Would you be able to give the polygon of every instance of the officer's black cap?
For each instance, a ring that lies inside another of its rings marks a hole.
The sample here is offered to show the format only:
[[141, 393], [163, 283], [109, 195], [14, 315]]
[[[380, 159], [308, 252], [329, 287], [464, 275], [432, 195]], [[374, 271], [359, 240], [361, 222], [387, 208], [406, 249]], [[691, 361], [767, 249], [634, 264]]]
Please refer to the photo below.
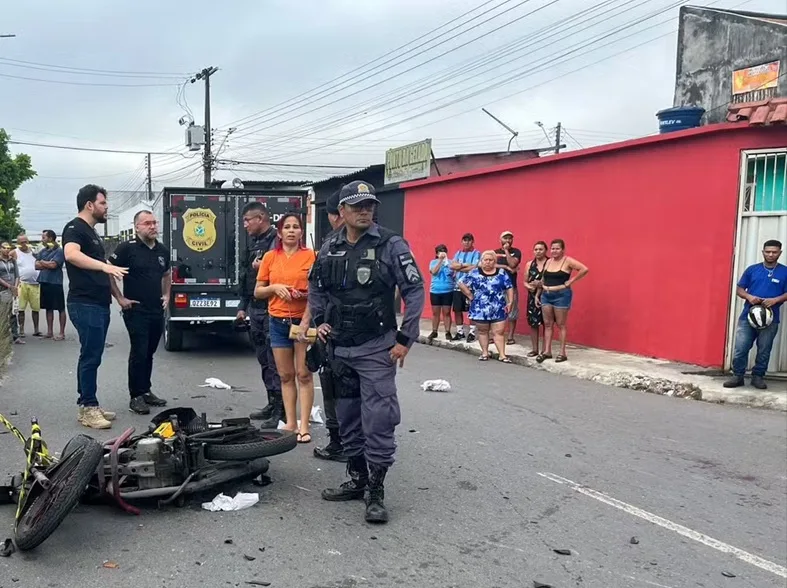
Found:
[[355, 181], [348, 184], [341, 189], [339, 196], [339, 205], [355, 205], [365, 201], [371, 200], [379, 204], [379, 201], [375, 195], [374, 187], [370, 183], [363, 181]]
[[341, 187], [328, 197], [326, 201], [326, 212], [335, 215], [339, 215], [338, 207], [339, 205], [339, 196], [341, 191]]

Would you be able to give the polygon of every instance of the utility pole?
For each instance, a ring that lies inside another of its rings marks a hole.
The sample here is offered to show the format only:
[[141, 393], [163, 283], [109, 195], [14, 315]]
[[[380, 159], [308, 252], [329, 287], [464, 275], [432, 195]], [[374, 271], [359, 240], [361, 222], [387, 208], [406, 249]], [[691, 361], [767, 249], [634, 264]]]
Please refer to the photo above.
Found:
[[211, 150], [211, 122], [210, 115], [211, 111], [210, 104], [210, 76], [218, 71], [217, 67], [212, 66], [202, 70], [191, 80], [193, 84], [197, 80], [203, 80], [205, 84], [205, 140], [203, 160], [204, 180], [204, 187], [210, 187], [213, 161]]
[[559, 154], [561, 147], [561, 134], [562, 126], [561, 122], [558, 122], [556, 127], [555, 150], [555, 154]]
[[151, 155], [149, 152], [146, 159], [147, 175], [147, 199], [149, 202], [152, 201], [152, 176], [151, 159]]

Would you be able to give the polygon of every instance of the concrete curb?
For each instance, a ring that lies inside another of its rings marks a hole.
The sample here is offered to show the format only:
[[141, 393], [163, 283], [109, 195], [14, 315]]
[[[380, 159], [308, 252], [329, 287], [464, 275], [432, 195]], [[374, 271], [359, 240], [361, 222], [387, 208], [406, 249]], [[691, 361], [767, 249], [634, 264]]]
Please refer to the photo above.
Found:
[[[553, 360], [539, 364], [532, 358], [509, 351], [508, 356], [514, 364], [560, 375], [574, 377], [620, 388], [640, 391], [655, 394], [722, 404], [734, 404], [757, 408], [762, 408], [787, 412], [787, 395], [744, 388], [729, 390], [722, 388], [718, 383], [714, 386], [709, 384], [708, 378], [696, 375], [681, 374], [673, 378], [656, 376], [628, 368], [617, 368], [613, 365], [589, 362], [574, 363], [570, 361], [556, 364]], [[453, 342], [437, 339], [430, 341], [426, 335], [421, 334], [417, 341], [422, 344], [461, 352], [480, 357], [481, 351], [477, 344], [469, 344], [463, 341]], [[497, 358], [497, 353], [490, 350], [490, 358]]]

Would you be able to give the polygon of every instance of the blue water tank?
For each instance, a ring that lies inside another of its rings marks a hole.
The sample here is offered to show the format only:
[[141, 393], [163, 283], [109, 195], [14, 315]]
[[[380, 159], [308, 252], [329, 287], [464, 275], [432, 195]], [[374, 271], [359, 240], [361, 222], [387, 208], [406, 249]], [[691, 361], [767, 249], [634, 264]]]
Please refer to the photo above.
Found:
[[699, 107], [683, 106], [660, 110], [656, 115], [659, 121], [659, 129], [660, 133], [664, 133], [684, 130], [700, 126], [700, 122], [705, 112], [705, 108]]

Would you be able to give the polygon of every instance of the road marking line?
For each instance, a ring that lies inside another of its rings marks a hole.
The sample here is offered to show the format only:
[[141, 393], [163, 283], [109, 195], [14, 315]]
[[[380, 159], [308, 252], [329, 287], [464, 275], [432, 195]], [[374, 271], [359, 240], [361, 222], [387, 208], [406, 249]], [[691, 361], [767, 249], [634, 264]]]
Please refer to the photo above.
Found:
[[580, 493], [623, 511], [703, 544], [719, 551], [730, 554], [745, 562], [787, 579], [787, 568], [703, 534], [646, 511], [570, 480], [551, 473], [538, 473], [538, 475], [556, 483], [567, 486]]

